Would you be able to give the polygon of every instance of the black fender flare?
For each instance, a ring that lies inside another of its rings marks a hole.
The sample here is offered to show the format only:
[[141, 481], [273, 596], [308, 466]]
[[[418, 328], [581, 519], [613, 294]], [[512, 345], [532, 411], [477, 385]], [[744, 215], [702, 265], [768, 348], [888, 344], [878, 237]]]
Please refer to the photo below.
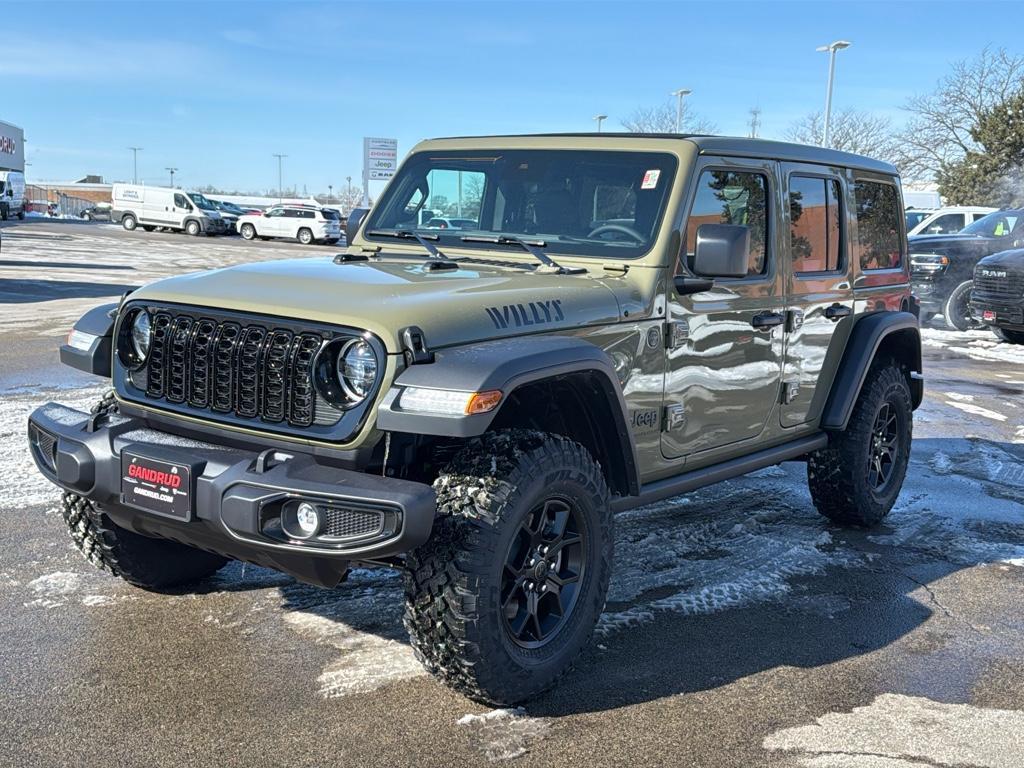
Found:
[[911, 372], [910, 382], [913, 406], [916, 410], [923, 398], [922, 358], [919, 321], [911, 312], [883, 311], [866, 315], [857, 321], [852, 330], [823, 412], [821, 425], [823, 429], [843, 431], [847, 425], [869, 370], [882, 345], [892, 346], [901, 360]]
[[383, 431], [462, 438], [475, 437], [487, 431], [500, 408], [481, 414], [457, 416], [431, 414], [402, 410], [400, 401], [402, 391], [409, 386], [469, 392], [502, 391], [504, 403], [510, 393], [527, 384], [582, 373], [594, 374], [611, 412], [630, 487], [639, 488], [635, 442], [629, 428], [628, 409], [611, 359], [601, 348], [580, 338], [552, 335], [504, 339], [437, 351], [433, 362], [411, 365], [401, 372], [383, 399], [377, 413], [377, 427]]
[[75, 323], [74, 330], [90, 335], [95, 337], [87, 350], [71, 346], [66, 342], [61, 345], [59, 355], [62, 363], [81, 371], [106, 378], [111, 378], [114, 324], [119, 303], [112, 303], [99, 306], [90, 310]]

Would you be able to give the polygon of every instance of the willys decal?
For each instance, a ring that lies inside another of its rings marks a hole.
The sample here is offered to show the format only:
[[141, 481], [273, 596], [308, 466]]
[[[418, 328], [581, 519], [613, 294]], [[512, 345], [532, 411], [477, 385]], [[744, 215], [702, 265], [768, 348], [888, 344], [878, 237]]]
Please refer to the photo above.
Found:
[[561, 306], [561, 300], [557, 300], [530, 302], [506, 305], [499, 307], [490, 307], [484, 308], [496, 329], [506, 329], [510, 327], [521, 327], [544, 324], [563, 320], [565, 316]]

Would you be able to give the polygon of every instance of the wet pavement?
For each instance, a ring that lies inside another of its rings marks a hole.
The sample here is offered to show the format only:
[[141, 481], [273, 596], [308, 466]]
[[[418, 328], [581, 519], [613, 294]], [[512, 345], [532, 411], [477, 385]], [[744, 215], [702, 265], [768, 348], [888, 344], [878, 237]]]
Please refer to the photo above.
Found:
[[1024, 348], [1000, 344], [988, 333], [925, 330], [926, 401], [915, 417], [915, 445], [904, 491], [885, 525], [868, 532], [845, 532], [819, 517], [809, 501], [802, 464], [786, 464], [618, 517], [616, 573], [596, 640], [561, 687], [518, 710], [489, 710], [452, 692], [422, 673], [404, 639], [399, 578], [389, 571], [356, 571], [337, 591], [318, 590], [265, 570], [232, 563], [197, 593], [158, 595], [137, 590], [89, 567], [67, 540], [51, 487], [34, 472], [24, 445], [24, 416], [48, 398], [85, 406], [102, 390], [94, 380], [58, 365], [54, 350], [70, 321], [120, 287], [178, 271], [250, 259], [330, 253], [286, 244], [125, 232], [107, 225], [36, 223], [4, 228], [0, 266], [0, 402], [0, 648], [0, 766], [277, 766], [590, 765], [807, 766], [818, 768], [1018, 767], [1024, 764], [1024, 618]]

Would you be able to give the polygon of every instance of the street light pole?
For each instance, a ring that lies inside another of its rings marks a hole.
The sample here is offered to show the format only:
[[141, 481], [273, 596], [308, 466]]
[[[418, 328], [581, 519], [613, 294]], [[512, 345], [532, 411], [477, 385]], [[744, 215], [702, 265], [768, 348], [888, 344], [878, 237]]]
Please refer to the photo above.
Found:
[[165, 170], [169, 171], [170, 175], [170, 187], [174, 189], [174, 175], [178, 168], [172, 167], [166, 167]]
[[333, 197], [333, 185], [328, 184], [328, 189], [329, 187], [328, 204], [332, 203]]
[[600, 133], [602, 129], [602, 125], [603, 121], [607, 119], [608, 116], [603, 114], [599, 114], [591, 118], [597, 122], [597, 132]]
[[680, 134], [681, 130], [683, 109], [683, 101], [684, 97], [691, 94], [693, 90], [687, 89], [679, 89], [670, 93], [677, 98], [677, 105], [675, 127], [675, 132]]
[[822, 141], [821, 147], [829, 147], [830, 143], [830, 122], [835, 66], [836, 52], [851, 45], [850, 41], [839, 40], [823, 46], [816, 47], [816, 52], [829, 52], [830, 56], [825, 110]]
[[272, 155], [278, 159], [279, 181], [278, 185], [279, 197], [279, 202], [283, 201], [282, 182], [282, 159], [288, 156], [284, 154], [278, 154], [276, 153]]
[[143, 148], [133, 146], [128, 148], [133, 152], [133, 184], [138, 184], [137, 175], [137, 155], [138, 151], [142, 151]]

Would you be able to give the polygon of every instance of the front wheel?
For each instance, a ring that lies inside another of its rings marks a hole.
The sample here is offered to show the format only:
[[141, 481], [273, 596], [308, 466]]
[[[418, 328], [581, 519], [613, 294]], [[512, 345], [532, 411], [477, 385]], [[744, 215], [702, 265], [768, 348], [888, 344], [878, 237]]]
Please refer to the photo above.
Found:
[[1002, 341], [1014, 344], [1024, 344], [1024, 331], [1017, 331], [996, 327], [992, 327], [991, 329], [996, 336]]
[[965, 281], [956, 287], [951, 293], [944, 306], [943, 312], [947, 326], [951, 329], [965, 332], [975, 325], [970, 308], [970, 301], [973, 283], [969, 281]]
[[611, 573], [614, 538], [609, 491], [600, 467], [585, 448], [560, 436], [516, 429], [490, 433], [469, 442], [435, 482], [438, 515], [430, 541], [410, 554], [405, 575], [406, 601], [405, 623], [416, 655], [429, 671], [469, 697], [493, 705], [508, 705], [530, 698], [552, 686], [586, 646], [603, 608]]
[[298, 242], [304, 245], [310, 245], [313, 241], [313, 233], [307, 228], [303, 228], [298, 231], [297, 236]]
[[185, 229], [186, 233], [191, 236], [198, 236], [201, 234], [202, 230], [201, 226], [198, 221], [194, 220], [190, 220], [186, 222]]
[[820, 513], [838, 524], [859, 527], [869, 527], [878, 523], [889, 513], [901, 490], [909, 459], [912, 436], [912, 397], [906, 373], [894, 360], [877, 361], [869, 371], [845, 431], [831, 436], [829, 446], [810, 455], [807, 462], [809, 486], [813, 502]]
[[92, 216], [90, 214], [86, 213], [82, 215], [82, 218], [86, 221], [90, 221], [92, 220]]
[[256, 235], [256, 231], [254, 225], [247, 223], [241, 227], [240, 232], [241, 236], [246, 240], [251, 240], [255, 239]]

